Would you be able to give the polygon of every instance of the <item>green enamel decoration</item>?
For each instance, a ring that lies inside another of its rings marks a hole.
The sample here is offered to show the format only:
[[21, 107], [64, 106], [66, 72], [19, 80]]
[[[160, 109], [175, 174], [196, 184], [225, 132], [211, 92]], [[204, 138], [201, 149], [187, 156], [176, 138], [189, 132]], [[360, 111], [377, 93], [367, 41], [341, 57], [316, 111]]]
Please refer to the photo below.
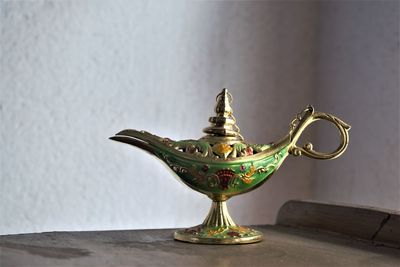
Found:
[[203, 161], [189, 160], [175, 154], [171, 154], [164, 150], [157, 152], [157, 157], [161, 159], [179, 176], [182, 181], [190, 187], [215, 199], [227, 198], [235, 195], [249, 191], [253, 188], [266, 181], [281, 164], [288, 154], [288, 149], [285, 147], [268, 157], [256, 160], [246, 160], [246, 158], [235, 163], [219, 162], [211, 162], [205, 165]]

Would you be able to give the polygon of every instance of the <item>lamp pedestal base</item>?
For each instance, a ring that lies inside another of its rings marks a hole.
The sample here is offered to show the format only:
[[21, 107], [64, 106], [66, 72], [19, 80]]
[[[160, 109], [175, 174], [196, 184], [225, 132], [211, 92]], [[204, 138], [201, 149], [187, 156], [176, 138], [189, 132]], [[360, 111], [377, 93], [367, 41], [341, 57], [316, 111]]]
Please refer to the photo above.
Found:
[[236, 225], [231, 218], [228, 212], [225, 201], [214, 201], [212, 205], [209, 213], [203, 224], [193, 227], [177, 231], [173, 234], [175, 239], [181, 241], [194, 243], [213, 244], [242, 244], [260, 242], [263, 238], [263, 234], [259, 231], [246, 227]]

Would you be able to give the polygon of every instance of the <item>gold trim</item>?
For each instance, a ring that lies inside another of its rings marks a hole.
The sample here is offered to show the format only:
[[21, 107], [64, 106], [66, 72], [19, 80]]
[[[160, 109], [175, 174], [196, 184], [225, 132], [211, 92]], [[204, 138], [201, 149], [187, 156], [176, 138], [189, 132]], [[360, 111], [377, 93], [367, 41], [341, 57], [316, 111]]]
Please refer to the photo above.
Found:
[[243, 163], [250, 162], [265, 158], [270, 156], [274, 154], [283, 149], [291, 143], [290, 136], [289, 134], [287, 135], [279, 141], [273, 144], [268, 148], [262, 151], [252, 155], [242, 157], [232, 158], [211, 158], [203, 157], [192, 154], [182, 152], [177, 150], [173, 147], [169, 146], [165, 144], [161, 141], [162, 138], [151, 134], [144, 131], [139, 131], [131, 129], [127, 129], [120, 132], [110, 139], [130, 144], [134, 146], [138, 146], [137, 143], [140, 143], [140, 148], [146, 147], [146, 150], [153, 154], [152, 151], [156, 151], [161, 149], [168, 151], [169, 154], [173, 154], [176, 157], [198, 162], [205, 164], [220, 164], [224, 165], [228, 162], [229, 163]]
[[226, 244], [232, 244], [230, 245], [239, 244], [246, 244], [255, 243], [259, 242], [263, 240], [263, 235], [261, 232], [257, 231], [259, 234], [250, 237], [228, 238], [219, 238], [221, 239], [213, 238], [200, 238], [189, 234], [185, 234], [181, 232], [177, 231], [176, 231], [173, 236], [175, 240], [192, 243], [209, 244], [219, 245]]
[[[208, 158], [182, 152], [171, 147], [162, 142], [162, 138], [143, 131], [129, 130], [125, 130], [118, 133], [110, 139], [122, 142], [128, 143], [145, 149], [151, 153], [157, 152], [157, 148], [166, 150], [177, 157], [205, 164], [224, 165], [228, 163], [244, 163], [254, 161], [268, 157], [283, 149], [288, 146], [289, 148], [289, 153], [295, 156], [303, 155], [317, 159], [334, 159], [340, 156], [347, 149], [349, 142], [349, 131], [351, 126], [347, 124], [338, 118], [330, 114], [319, 112], [315, 112], [313, 107], [309, 105], [303, 112], [299, 113], [291, 123], [291, 128], [289, 134], [266, 149], [253, 155], [233, 158]], [[302, 132], [311, 124], [319, 120], [326, 120], [332, 122], [338, 129], [340, 133], [341, 139], [339, 147], [334, 151], [330, 153], [325, 153], [314, 151], [312, 143], [307, 143], [300, 148], [296, 144]]]

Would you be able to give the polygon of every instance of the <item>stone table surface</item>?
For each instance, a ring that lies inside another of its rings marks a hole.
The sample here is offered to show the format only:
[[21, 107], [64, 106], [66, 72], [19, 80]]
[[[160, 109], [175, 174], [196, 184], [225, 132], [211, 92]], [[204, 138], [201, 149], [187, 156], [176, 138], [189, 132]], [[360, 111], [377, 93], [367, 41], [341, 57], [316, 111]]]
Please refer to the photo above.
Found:
[[172, 229], [153, 230], [96, 231], [90, 232], [53, 232], [33, 234], [7, 235], [0, 237], [0, 266], [149, 266], [294, 266], [375, 266], [400, 266], [400, 250], [397, 246], [392, 247], [350, 237], [342, 234], [325, 232], [319, 230], [296, 228], [278, 225], [267, 225], [254, 227], [264, 233], [264, 240], [259, 243], [243, 245], [209, 245], [191, 244], [172, 240]]

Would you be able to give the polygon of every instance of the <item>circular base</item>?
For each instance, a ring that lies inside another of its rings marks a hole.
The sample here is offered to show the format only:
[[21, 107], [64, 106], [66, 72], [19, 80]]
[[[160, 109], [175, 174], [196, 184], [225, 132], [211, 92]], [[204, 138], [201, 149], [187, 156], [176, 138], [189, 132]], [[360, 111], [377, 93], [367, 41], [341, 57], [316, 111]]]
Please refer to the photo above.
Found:
[[177, 231], [173, 234], [175, 239], [181, 241], [193, 243], [214, 244], [245, 244], [259, 242], [263, 239], [263, 234], [260, 232], [250, 228], [239, 226], [213, 226], [199, 225], [197, 226]]

